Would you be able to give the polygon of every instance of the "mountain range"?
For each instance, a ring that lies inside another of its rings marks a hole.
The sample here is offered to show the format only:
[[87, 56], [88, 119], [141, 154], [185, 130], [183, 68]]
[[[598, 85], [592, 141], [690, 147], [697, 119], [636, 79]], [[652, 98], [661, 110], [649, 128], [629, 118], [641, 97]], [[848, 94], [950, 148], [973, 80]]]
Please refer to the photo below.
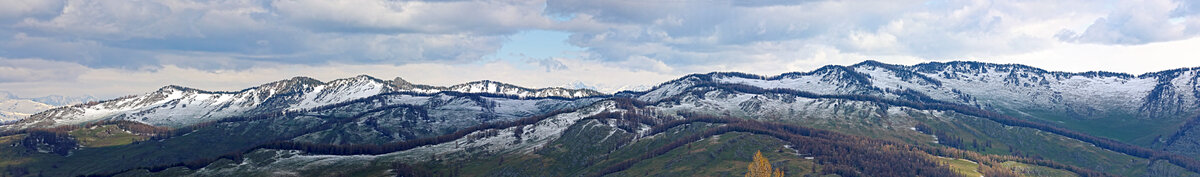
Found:
[[98, 99], [90, 96], [68, 97], [69, 96], [51, 95], [42, 97], [30, 98], [22, 98], [9, 92], [0, 91], [0, 123], [7, 123], [23, 119], [33, 114], [56, 107], [65, 106], [99, 100]]
[[[172, 85], [145, 94], [50, 109], [0, 127], [0, 145], [0, 160], [6, 175], [237, 176], [723, 176], [744, 174], [750, 157], [759, 150], [787, 175], [889, 176], [1199, 176], [1200, 116], [1200, 67], [1176, 69], [1135, 75], [1109, 72], [1074, 73], [1050, 71], [1023, 65], [959, 61], [901, 65], [869, 61], [848, 66], [830, 65], [811, 71], [768, 76], [731, 72], [692, 74], [647, 89], [606, 94], [586, 89], [543, 88], [533, 89], [492, 81], [480, 81], [445, 87], [414, 84], [399, 78], [384, 80], [365, 75], [325, 82], [300, 76], [238, 91], [207, 91]], [[120, 158], [122, 163], [91, 163]]]
[[287, 80], [273, 82], [235, 92], [214, 92], [172, 85], [147, 94], [122, 97], [114, 100], [57, 108], [36, 114], [17, 124], [23, 127], [44, 127], [77, 124], [101, 120], [133, 120], [157, 126], [183, 126], [241, 115], [248, 115], [309, 109], [334, 104], [341, 103], [387, 93], [401, 93], [428, 94], [443, 92], [480, 93], [501, 95], [518, 98], [544, 98], [548, 97], [567, 98], [577, 98], [604, 95], [595, 91], [583, 89], [568, 89], [558, 88], [530, 89], [503, 83], [485, 80], [445, 87], [412, 84], [400, 78], [389, 80], [382, 80], [364, 75], [356, 77], [323, 82], [308, 77], [297, 77]]

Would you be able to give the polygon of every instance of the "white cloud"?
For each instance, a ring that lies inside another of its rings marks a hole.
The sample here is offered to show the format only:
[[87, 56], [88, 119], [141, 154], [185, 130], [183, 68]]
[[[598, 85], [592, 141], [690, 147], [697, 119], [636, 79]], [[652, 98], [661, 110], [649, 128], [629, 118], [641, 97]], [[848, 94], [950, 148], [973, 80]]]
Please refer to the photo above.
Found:
[[1188, 39], [1131, 46], [1117, 45], [1085, 44], [1062, 42], [1057, 43], [1043, 51], [1003, 56], [974, 58], [975, 59], [990, 62], [1024, 64], [1053, 71], [1083, 72], [1090, 71], [1105, 71], [1129, 73], [1134, 75], [1177, 68], [1194, 67], [1200, 66], [1200, 56], [1195, 55], [1195, 50], [1200, 47], [1200, 38], [1192, 38]]
[[313, 29], [336, 31], [350, 30], [425, 33], [459, 33], [494, 34], [512, 34], [522, 29], [549, 26], [550, 19], [541, 15], [540, 9], [545, 1], [449, 1], [443, 2], [358, 0], [340, 1], [305, 0], [274, 0], [271, 4], [286, 20], [301, 24]]
[[814, 52], [830, 46], [839, 53], [856, 55], [865, 57], [846, 60], [857, 61], [871, 57], [907, 56], [929, 60], [942, 60], [1009, 55], [1043, 50], [1058, 40], [1053, 36], [1063, 29], [1076, 29], [1105, 14], [1102, 5], [1095, 5], [1086, 1], [1009, 1], [1005, 2], [983, 1], [814, 1], [779, 3], [766, 1], [749, 3], [744, 6], [726, 6], [731, 1], [709, 1], [697, 3], [642, 1], [549, 1], [547, 12], [562, 14], [571, 13], [577, 17], [562, 24], [565, 30], [574, 32], [570, 40], [572, 44], [587, 48], [594, 58], [619, 62], [639, 56], [654, 58], [673, 68], [696, 68], [692, 69], [672, 70], [678, 72], [704, 72], [714, 69], [749, 67], [734, 65], [781, 63], [804, 59], [799, 51]]
[[1129, 45], [1178, 40], [1191, 38], [1200, 33], [1200, 26], [1195, 23], [1172, 23], [1171, 19], [1177, 19], [1185, 21], [1195, 21], [1200, 20], [1200, 16], [1187, 14], [1190, 7], [1187, 3], [1191, 1], [1163, 0], [1143, 0], [1141, 1], [1118, 1], [1118, 4], [1114, 5], [1116, 9], [1106, 16], [1095, 20], [1086, 30], [1079, 32], [1068, 30], [1063, 31], [1056, 36], [1065, 41], [1086, 43], [1117, 44]]
[[172, 7], [169, 1], [96, 1], [73, 0], [67, 2], [56, 17], [47, 20], [27, 19], [14, 25], [19, 29], [35, 29], [40, 32], [64, 34], [72, 34], [78, 37], [101, 38], [120, 40], [135, 38], [162, 38], [172, 36], [190, 37], [201, 35], [190, 27], [205, 26], [202, 24], [198, 25], [190, 24], [190, 19], [203, 14]]
[[51, 15], [55, 10], [63, 8], [63, 1], [53, 0], [0, 0], [0, 4], [4, 4], [4, 6], [0, 8], [0, 20], [6, 21], [9, 20], [17, 20], [22, 18], [34, 16]]
[[0, 83], [11, 82], [31, 82], [49, 80], [72, 81], [87, 68], [78, 64], [66, 62], [61, 62], [32, 59], [4, 59], [0, 58], [0, 74]]
[[629, 68], [635, 70], [647, 71], [651, 71], [659, 73], [672, 73], [674, 69], [669, 66], [665, 63], [656, 59], [651, 58], [644, 56], [632, 56], [626, 60], [620, 62], [614, 63], [625, 68]]
[[[506, 0], [407, 1], [375, 0], [323, 1], [307, 0], [225, 0], [99, 1], [77, 0], [54, 1], [0, 0], [0, 72], [0, 90], [18, 90], [25, 93], [118, 95], [148, 91], [171, 83], [215, 90], [234, 90], [302, 74], [326, 80], [366, 73], [380, 77], [403, 76], [408, 80], [443, 85], [483, 79], [499, 80], [527, 86], [556, 86], [579, 80], [605, 88], [652, 84], [690, 73], [737, 71], [768, 75], [796, 71], [807, 71], [827, 64], [851, 64], [869, 59], [901, 64], [949, 60], [979, 60], [1002, 63], [1019, 63], [1065, 71], [1104, 70], [1138, 73], [1196, 65], [1188, 52], [1200, 46], [1195, 36], [1200, 33], [1200, 3], [1176, 0], [1112, 1], [1065, 0], [1061, 1], [1009, 0], [791, 1], [761, 0], [676, 1]], [[567, 41], [575, 51], [565, 57], [531, 58], [496, 53], [517, 33], [539, 30], [569, 33]]]

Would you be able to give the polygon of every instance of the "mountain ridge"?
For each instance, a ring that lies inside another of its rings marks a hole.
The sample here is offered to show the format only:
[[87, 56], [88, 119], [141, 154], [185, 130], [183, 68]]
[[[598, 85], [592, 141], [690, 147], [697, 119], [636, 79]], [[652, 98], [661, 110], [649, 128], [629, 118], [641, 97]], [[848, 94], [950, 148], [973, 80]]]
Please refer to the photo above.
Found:
[[[354, 77], [337, 79], [326, 82], [307, 77], [300, 76], [289, 79], [276, 81], [236, 91], [211, 91], [175, 85], [164, 86], [155, 91], [142, 95], [131, 95], [115, 99], [58, 108], [33, 114], [30, 119], [21, 120], [11, 127], [23, 128], [73, 124], [111, 118], [128, 119], [143, 119], [138, 121], [159, 122], [151, 124], [181, 126], [246, 113], [262, 113], [312, 108], [324, 105], [333, 104], [390, 92], [410, 92], [430, 94], [444, 92], [478, 93], [521, 98], [547, 98], [551, 97], [572, 98], [581, 98], [606, 95], [599, 92], [583, 89], [544, 88], [532, 89], [494, 81], [477, 81], [446, 87], [412, 84], [399, 78], [387, 81], [364, 75]], [[179, 115], [173, 115], [181, 111], [169, 111], [177, 108], [186, 110], [188, 105], [204, 107]], [[165, 119], [181, 119], [169, 117], [187, 117], [186, 114], [201, 117], [194, 120], [183, 119], [184, 122], [173, 122]], [[159, 118], [164, 120], [153, 121], [146, 118]], [[164, 112], [157, 110], [169, 110]]]
[[[1187, 90], [1189, 86], [1196, 86], [1196, 72], [1200, 67], [1182, 68], [1146, 73], [1135, 76], [1130, 74], [1100, 71], [1072, 72], [1051, 71], [1020, 64], [998, 64], [970, 61], [930, 62], [913, 65], [899, 65], [867, 60], [850, 66], [828, 65], [806, 72], [791, 72], [768, 76], [736, 72], [713, 72], [702, 74], [691, 74], [659, 84], [646, 91], [618, 91], [614, 96], [628, 96], [639, 95], [645, 101], [653, 101], [653, 97], [663, 97], [695, 83], [743, 83], [765, 88], [792, 88], [824, 94], [864, 94], [881, 96], [885, 98], [897, 98], [915, 93], [940, 100], [972, 105], [996, 111], [1022, 110], [1021, 105], [1052, 105], [1045, 108], [1068, 113], [1075, 116], [1097, 117], [1107, 113], [1096, 114], [1097, 110], [1111, 110], [1101, 106], [1084, 106], [1089, 95], [1116, 98], [1111, 100], [1137, 100], [1141, 102], [1101, 103], [1122, 107], [1116, 111], [1135, 113], [1151, 118], [1183, 115], [1196, 106], [1188, 103], [1200, 103], [1200, 89]], [[346, 101], [387, 92], [404, 92], [433, 93], [449, 91], [468, 93], [488, 93], [526, 98], [560, 97], [567, 98], [579, 98], [606, 94], [587, 89], [569, 89], [554, 87], [533, 89], [489, 80], [474, 81], [450, 86], [434, 86], [410, 83], [399, 77], [386, 81], [365, 74], [353, 77], [337, 79], [326, 82], [302, 76], [272, 82], [236, 91], [210, 91], [175, 85], [168, 85], [146, 95], [153, 99], [143, 101], [141, 105], [156, 103], [168, 95], [160, 93], [174, 90], [204, 94], [237, 94], [252, 92], [257, 94], [247, 96], [262, 102], [271, 101], [286, 105], [290, 102], [300, 100], [299, 105], [285, 106], [275, 109], [300, 109]], [[1070, 81], [1086, 90], [1126, 91], [1129, 93], [1088, 93], [1060, 83]], [[1145, 84], [1128, 86], [1135, 89], [1105, 89], [1095, 84], [1126, 85], [1131, 81]], [[324, 85], [342, 86], [348, 84], [365, 87], [354, 90], [325, 89]], [[1187, 76], [1192, 76], [1191, 82], [1171, 83]], [[991, 90], [970, 90], [980, 84], [991, 84], [983, 87]], [[99, 103], [107, 103], [136, 96], [128, 96]], [[344, 98], [332, 93], [353, 94]], [[954, 86], [943, 85], [948, 81], [954, 81]], [[292, 98], [297, 94], [312, 96]], [[1076, 77], [1083, 77], [1082, 81], [1072, 81]], [[320, 96], [306, 92], [322, 92]], [[1025, 111], [1016, 114], [1030, 114]], [[1061, 106], [1064, 101], [1068, 106]]]
[[[69, 115], [98, 115], [106, 120], [127, 120], [165, 127], [167, 134], [153, 133], [154, 139], [111, 148], [81, 147], [36, 135], [10, 147], [37, 150], [49, 149], [63, 156], [44, 159], [43, 168], [66, 167], [62, 175], [166, 173], [186, 172], [198, 175], [286, 173], [311, 167], [321, 168], [379, 162], [408, 164], [423, 168], [453, 170], [461, 163], [473, 167], [472, 174], [516, 174], [554, 176], [593, 174], [637, 174], [642, 171], [621, 171], [641, 159], [658, 158], [675, 147], [690, 150], [739, 144], [708, 144], [729, 137], [703, 133], [722, 127], [742, 127], [751, 132], [788, 131], [813, 128], [909, 145], [976, 152], [1076, 173], [1105, 176], [1071, 166], [1076, 166], [1118, 175], [1189, 174], [1200, 172], [1200, 163], [1189, 144], [1196, 144], [1197, 119], [1189, 116], [1197, 72], [1188, 69], [1140, 78], [1116, 74], [1056, 74], [1018, 65], [994, 65], [966, 62], [912, 66], [885, 64], [871, 61], [849, 66], [830, 65], [813, 71], [764, 76], [734, 72], [692, 74], [660, 84], [649, 90], [579, 98], [561, 97], [530, 98], [514, 94], [529, 90], [505, 89], [509, 85], [492, 81], [471, 82], [459, 87], [422, 86], [399, 79], [381, 80], [366, 75], [323, 82], [301, 76], [235, 92], [210, 92], [178, 86], [166, 86], [152, 93], [93, 104]], [[92, 157], [116, 158], [128, 155], [146, 159], [128, 164], [78, 165]], [[817, 156], [817, 159], [794, 159], [822, 166], [840, 162], [822, 159], [844, 155], [834, 152], [787, 155]], [[505, 163], [569, 162], [564, 169], [550, 171], [530, 170], [549, 166], [512, 166]], [[1000, 167], [1001, 161], [986, 162], [986, 158], [948, 156], [973, 160], [983, 170]], [[801, 152], [805, 143], [781, 147], [744, 146], [782, 152]], [[873, 167], [849, 165], [836, 174], [867, 174]], [[108, 121], [76, 127], [70, 134], [105, 126]], [[143, 108], [109, 111], [88, 109], [123, 105]], [[199, 152], [190, 144], [205, 143], [216, 145]], [[785, 124], [799, 127], [775, 129], [760, 126]], [[888, 168], [876, 168], [871, 174], [886, 174]], [[927, 151], [928, 155], [949, 156], [942, 151]], [[1148, 104], [1163, 109], [1143, 109]], [[79, 125], [68, 121], [51, 123]], [[388, 168], [365, 167], [368, 171]], [[772, 123], [750, 126], [750, 122]], [[319, 160], [325, 165], [305, 163]], [[655, 142], [673, 144], [659, 147]]]
[[25, 118], [33, 114], [47, 110], [72, 104], [83, 103], [96, 100], [96, 98], [88, 95], [73, 97], [57, 95], [51, 95], [40, 97], [28, 98], [24, 98], [12, 93], [4, 91], [0, 91], [0, 124], [5, 124], [15, 122]]
[[[689, 79], [700, 79], [696, 81], [714, 81], [723, 78], [737, 78], [774, 81], [817, 75], [822, 75], [822, 78], [811, 79], [811, 81], [826, 81], [828, 85], [836, 87], [821, 89], [827, 92], [864, 92], [887, 95], [888, 89], [906, 90], [928, 85], [928, 89], [942, 89], [939, 94], [926, 94], [935, 96], [943, 95], [945, 101], [949, 98], [970, 97], [970, 94], [954, 93], [963, 91], [963, 88], [941, 86], [945, 80], [960, 80], [959, 76], [1001, 72], [1008, 73], [1002, 77], [992, 79], [1001, 80], [1000, 84], [1017, 85], [1022, 87], [1000, 88], [1006, 90], [1026, 89], [1050, 83], [1046, 79], [1066, 80], [1078, 76], [1091, 79], [1102, 78], [1115, 78], [1127, 81], [1135, 79], [1153, 79], [1155, 83], [1146, 85], [1142, 89], [1154, 92], [1143, 93], [1141, 97], [1150, 97], [1149, 100], [1144, 100], [1138, 109], [1159, 109], [1164, 104], [1154, 103], [1160, 97], [1174, 98], [1176, 102], [1188, 103], [1200, 101], [1200, 89], [1196, 89], [1196, 71], [1200, 71], [1200, 67], [1182, 68], [1145, 73], [1136, 76], [1128, 74], [1102, 71], [1074, 72], [1047, 71], [1042, 69], [1020, 64], [995, 64], [969, 61], [939, 62], [930, 62], [910, 66], [887, 64], [870, 60], [849, 66], [829, 65], [807, 72], [791, 72], [768, 76], [737, 72], [713, 72], [702, 74], [692, 74], [660, 84], [645, 92], [618, 92], [618, 95], [627, 95], [648, 92]], [[876, 86], [882, 76], [890, 76], [907, 83], [899, 87]], [[899, 71], [904, 73], [865, 74], [859, 69], [872, 70], [870, 67], [883, 68], [889, 71]], [[1179, 93], [1191, 93], [1181, 96], [1165, 96], [1151, 97], [1156, 93], [1170, 92], [1172, 88]], [[1184, 84], [1170, 84], [1179, 79], [1192, 81]], [[1047, 90], [1047, 95], [1053, 97], [1053, 91]], [[911, 81], [910, 77], [919, 78], [921, 81]], [[791, 84], [793, 89], [803, 85]], [[1179, 111], [1186, 108], [1167, 108]], [[936, 90], [919, 90], [927, 93]], [[963, 103], [975, 104], [969, 100]], [[739, 82], [737, 81], [716, 81], [720, 82]], [[1150, 117], [1162, 116], [1161, 115], [1148, 115]], [[1189, 87], [1193, 88], [1184, 92]], [[1092, 83], [1080, 83], [1086, 85]]]

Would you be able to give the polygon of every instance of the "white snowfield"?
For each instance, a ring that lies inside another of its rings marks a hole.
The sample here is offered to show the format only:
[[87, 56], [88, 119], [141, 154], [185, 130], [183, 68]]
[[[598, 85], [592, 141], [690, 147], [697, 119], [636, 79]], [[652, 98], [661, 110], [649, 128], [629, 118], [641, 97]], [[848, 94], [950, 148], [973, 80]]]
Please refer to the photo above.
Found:
[[83, 104], [53, 109], [33, 115], [28, 119], [3, 127], [9, 129], [71, 125], [101, 120], [129, 120], [163, 126], [183, 126], [235, 116], [242, 116], [310, 109], [393, 92], [437, 93], [442, 92], [487, 93], [525, 98], [557, 97], [572, 98], [599, 96], [604, 94], [589, 90], [553, 88], [541, 89], [531, 89], [490, 81], [481, 81], [447, 87], [438, 87], [422, 85], [413, 85], [398, 78], [392, 81], [379, 80], [365, 75], [322, 83], [314, 79], [301, 77], [274, 82], [235, 92], [214, 92], [175, 86], [168, 86], [144, 95], [130, 96], [92, 104]]
[[26, 118], [34, 113], [41, 111], [47, 110], [53, 108], [54, 106], [30, 100], [24, 99], [0, 99], [0, 123], [14, 121]]
[[468, 93], [490, 93], [517, 96], [518, 97], [557, 97], [572, 98], [585, 97], [599, 95], [600, 93], [594, 91], [582, 89], [568, 89], [556, 87], [540, 89], [529, 89], [493, 81], [484, 80], [482, 81], [472, 82], [453, 86], [439, 90], [444, 90]]
[[28, 117], [33, 114], [61, 106], [82, 103], [96, 99], [89, 96], [67, 97], [69, 96], [53, 95], [31, 98], [20, 97], [14, 94], [0, 90], [0, 124], [9, 123], [17, 121]]
[[[1189, 68], [1144, 74], [1139, 76], [1119, 74], [1060, 73], [1046, 71], [1026, 66], [977, 63], [938, 63], [909, 66], [888, 65], [865, 62], [864, 63], [846, 67], [868, 78], [871, 83], [864, 85], [857, 85], [837, 75], [846, 73], [819, 70], [813, 72], [782, 76], [774, 79], [748, 78], [732, 76], [714, 75], [715, 82], [733, 84], [744, 84], [768, 89], [785, 88], [821, 94], [871, 94], [888, 98], [898, 98], [898, 94], [889, 91], [913, 90], [938, 100], [990, 108], [1004, 108], [1008, 110], [1036, 110], [1068, 112], [1085, 116], [1117, 112], [1122, 113], [1136, 113], [1145, 117], [1157, 117], [1149, 112], [1200, 110], [1200, 84], [1196, 83], [1200, 75], [1200, 68]], [[649, 93], [676, 91], [681, 82], [664, 84], [662, 91], [654, 90]], [[661, 99], [648, 94], [640, 99], [647, 101], [654, 101]], [[912, 76], [907, 78], [899, 77], [907, 74]], [[936, 81], [930, 82], [920, 76]]]

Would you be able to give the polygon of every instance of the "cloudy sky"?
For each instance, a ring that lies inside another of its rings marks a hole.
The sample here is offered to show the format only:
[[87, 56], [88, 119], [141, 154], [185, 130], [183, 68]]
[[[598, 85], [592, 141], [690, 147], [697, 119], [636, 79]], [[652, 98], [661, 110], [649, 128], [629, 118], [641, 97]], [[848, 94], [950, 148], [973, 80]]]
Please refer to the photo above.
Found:
[[767, 75], [796, 71], [808, 71], [824, 65], [845, 65], [871, 60], [907, 65], [933, 61], [969, 60], [1000, 63], [1019, 63], [1052, 70], [1076, 72], [1102, 70], [1136, 74], [1175, 68], [1200, 66], [1200, 3], [1186, 0], [1102, 1], [1093, 0], [1021, 1], [866, 0], [862, 1], [816, 0], [449, 0], [427, 1], [345, 0], [0, 0], [0, 89], [28, 97], [51, 95], [93, 95], [104, 98], [149, 92], [170, 83], [208, 90], [235, 90], [301, 75], [327, 80], [366, 74], [385, 79], [400, 77], [415, 83], [445, 85], [488, 79], [532, 87], [559, 86], [580, 83], [610, 92], [629, 86], [652, 85], [690, 73], [736, 71]]

